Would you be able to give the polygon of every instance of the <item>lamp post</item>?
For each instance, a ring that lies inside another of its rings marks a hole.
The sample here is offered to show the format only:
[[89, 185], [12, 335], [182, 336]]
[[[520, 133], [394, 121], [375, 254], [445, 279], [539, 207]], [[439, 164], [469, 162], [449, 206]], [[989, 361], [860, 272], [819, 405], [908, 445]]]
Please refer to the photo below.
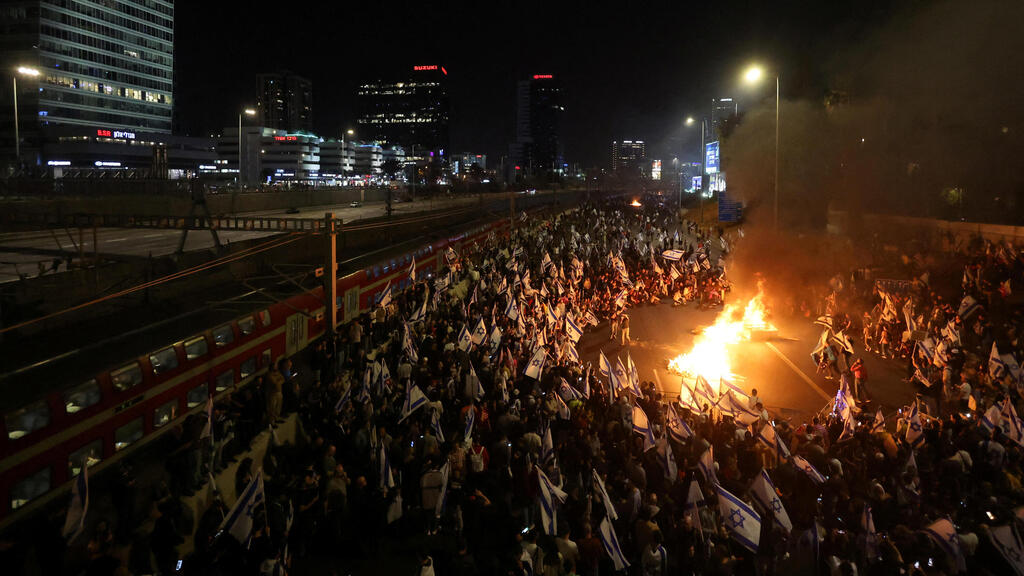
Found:
[[[701, 169], [701, 186], [698, 191], [699, 199], [699, 217], [701, 224], [703, 224], [703, 207], [705, 171], [705, 143], [706, 135], [705, 131], [706, 127], [706, 119], [702, 117], [701, 122], [701, 134], [699, 154]], [[694, 118], [691, 116], [686, 118], [685, 123], [686, 126], [692, 126], [695, 122]], [[681, 191], [680, 198], [681, 200]]]
[[345, 166], [347, 162], [347, 150], [346, 146], [345, 137], [347, 135], [350, 137], [354, 135], [354, 129], [347, 129], [342, 135], [342, 173], [343, 179], [345, 178], [347, 171]]
[[238, 131], [237, 135], [238, 143], [238, 187], [241, 188], [242, 184], [242, 160], [243, 156], [242, 149], [242, 121], [243, 115], [248, 116], [256, 116], [256, 110], [250, 108], [246, 108], [238, 114]]
[[12, 75], [13, 89], [14, 125], [16, 160], [18, 168], [21, 164], [20, 151], [20, 139], [17, 94], [18, 96], [17, 78], [19, 74], [30, 77], [37, 77], [41, 74], [38, 69], [24, 66], [20, 66], [16, 68], [16, 73]]
[[[778, 216], [779, 212], [778, 203], [779, 179], [780, 127], [780, 76], [776, 73], [776, 103], [775, 110], [776, 114], [775, 131], [775, 154], [774, 177], [773, 218], [773, 228], [778, 231]], [[744, 78], [748, 84], [757, 84], [765, 72], [758, 66], [752, 66], [745, 72]]]

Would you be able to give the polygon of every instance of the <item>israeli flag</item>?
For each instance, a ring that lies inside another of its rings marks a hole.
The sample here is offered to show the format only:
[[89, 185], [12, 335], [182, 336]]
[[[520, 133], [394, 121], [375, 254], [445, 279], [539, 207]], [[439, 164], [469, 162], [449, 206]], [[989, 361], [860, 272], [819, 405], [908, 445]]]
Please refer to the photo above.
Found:
[[607, 492], [603, 481], [595, 469], [592, 469], [592, 483], [594, 492], [600, 495], [606, 512], [606, 516], [613, 520], [617, 520], [618, 516], [613, 504]]
[[402, 415], [399, 422], [403, 421], [419, 408], [427, 403], [427, 398], [420, 388], [416, 385], [410, 383], [406, 390], [405, 401], [402, 410]]
[[1014, 407], [1010, 401], [1009, 396], [1002, 402], [1001, 419], [1001, 428], [1005, 436], [1019, 444], [1024, 444], [1024, 424], [1018, 417]]
[[819, 472], [814, 466], [801, 456], [797, 455], [792, 455], [792, 462], [795, 467], [802, 471], [816, 484], [822, 484], [826, 481], [826, 477]]
[[567, 336], [573, 343], [577, 343], [580, 339], [583, 332], [571, 314], [567, 314], [565, 322], [565, 328]]
[[380, 442], [378, 446], [378, 473], [379, 487], [383, 490], [393, 488], [397, 485], [394, 480], [392, 469], [384, 442]]
[[349, 402], [351, 399], [351, 395], [354, 385], [350, 384], [345, 390], [342, 394], [338, 400], [335, 405], [335, 409], [337, 413], [341, 413], [344, 408]]
[[491, 331], [489, 338], [493, 350], [497, 349], [500, 345], [502, 337], [501, 331], [497, 325], [494, 325]]
[[403, 351], [408, 358], [413, 363], [417, 363], [419, 358], [416, 348], [411, 335], [411, 330], [407, 322], [403, 327]]
[[885, 432], [885, 419], [881, 409], [876, 412], [875, 418], [872, 425], [871, 432], [876, 433]]
[[966, 320], [981, 308], [981, 306], [974, 298], [967, 294], [962, 300], [958, 310], [958, 315], [962, 320]]
[[458, 338], [458, 345], [459, 349], [465, 352], [468, 352], [472, 345], [472, 338], [470, 332], [464, 324], [460, 331]]
[[390, 279], [386, 285], [380, 296], [378, 303], [378, 307], [386, 307], [391, 304], [392, 299], [391, 290]]
[[542, 441], [541, 449], [539, 454], [541, 462], [546, 465], [551, 463], [554, 461], [555, 455], [552, 436], [549, 424], [545, 422], [543, 425], [544, 429], [541, 435]]
[[1017, 576], [1024, 576], [1024, 549], [1016, 533], [1012, 527], [1008, 525], [1006, 526], [991, 527], [990, 532], [990, 537], [993, 544], [1000, 552], [1006, 561], [1013, 569]]
[[713, 454], [713, 445], [709, 445], [707, 449], [701, 455], [698, 460], [698, 468], [705, 478], [707, 482], [713, 485], [718, 484], [715, 468], [715, 464]]
[[777, 458], [780, 460], [790, 455], [789, 450], [777, 433], [775, 427], [770, 423], [766, 423], [761, 429], [758, 434], [758, 440], [772, 450], [776, 450]]
[[660, 438], [657, 443], [657, 451], [658, 461], [664, 471], [666, 479], [669, 483], [674, 483], [678, 477], [678, 468], [671, 445], [666, 438]]
[[663, 251], [661, 255], [664, 259], [675, 262], [681, 260], [684, 254], [682, 250], [671, 249], [669, 250]]
[[612, 371], [610, 363], [607, 358], [604, 354], [603, 351], [599, 351], [599, 373], [603, 376], [607, 378], [611, 379], [611, 375]]
[[239, 542], [248, 547], [253, 527], [255, 512], [258, 506], [264, 504], [265, 496], [262, 470], [259, 470], [247, 486], [219, 527], [219, 531], [225, 531], [232, 536]]
[[438, 409], [432, 410], [430, 426], [438, 442], [442, 444], [445, 442], [445, 438], [441, 424]]
[[429, 289], [424, 295], [424, 299], [422, 304], [420, 308], [413, 312], [409, 319], [409, 322], [417, 322], [422, 321], [426, 318], [427, 307], [430, 300], [429, 293]]
[[919, 411], [918, 400], [914, 401], [908, 421], [908, 426], [905, 439], [910, 446], [915, 448], [923, 445], [925, 441], [922, 424]]
[[676, 268], [675, 264], [671, 264], [669, 270], [669, 274], [672, 281], [677, 280], [681, 275], [677, 268]]
[[765, 514], [770, 514], [773, 518], [776, 524], [782, 528], [789, 534], [792, 530], [792, 523], [779, 497], [776, 489], [766, 471], [762, 469], [759, 475], [756, 476], [750, 488], [750, 495], [758, 506], [763, 510]]
[[597, 326], [599, 323], [599, 321], [595, 314], [592, 311], [588, 310], [585, 315], [587, 323], [592, 324], [590, 325]]
[[547, 355], [545, 350], [540, 346], [534, 353], [525, 371], [525, 375], [536, 380], [540, 380], [543, 370]]
[[990, 434], [997, 426], [1001, 428], [1001, 412], [1000, 408], [997, 404], [993, 404], [983, 415], [979, 422], [980, 425]]
[[567, 495], [562, 489], [552, 483], [544, 473], [541, 468], [535, 465], [535, 469], [537, 473], [539, 488], [539, 497], [541, 512], [542, 525], [545, 533], [551, 536], [557, 536], [557, 507], [556, 502], [561, 503], [565, 502]]
[[634, 404], [632, 409], [633, 411], [633, 432], [640, 434], [644, 437], [643, 450], [645, 452], [655, 447], [656, 441], [653, 431], [653, 428], [646, 414], [639, 405]]
[[475, 421], [475, 408], [470, 408], [467, 412], [466, 416], [463, 441], [468, 445], [471, 444]]
[[565, 342], [565, 352], [568, 359], [577, 364], [581, 361], [578, 353], [574, 345], [570, 342]]
[[716, 486], [719, 503], [719, 508], [723, 523], [734, 540], [753, 553], [757, 553], [761, 529], [761, 518], [750, 506], [720, 486]]
[[583, 395], [566, 381], [564, 378], [560, 378], [560, 383], [558, 391], [560, 397], [567, 402], [570, 402], [574, 400], [583, 400]]
[[519, 320], [520, 316], [519, 310], [517, 306], [514, 298], [510, 298], [509, 302], [505, 310], [505, 315], [513, 321]]
[[613, 527], [607, 516], [600, 523], [599, 537], [605, 549], [612, 561], [616, 571], [622, 571], [631, 566], [625, 557], [616, 535]]
[[409, 268], [407, 273], [409, 278], [412, 283], [416, 283], [416, 264], [415, 257], [413, 257]]
[[628, 376], [625, 369], [621, 363], [621, 359], [617, 358], [617, 364], [612, 372], [611, 381], [612, 389], [616, 396], [617, 396], [623, 391], [630, 389]]
[[637, 369], [631, 358], [630, 354], [627, 350], [627, 360], [628, 380], [633, 391], [638, 397], [642, 397], [643, 395], [641, 391], [639, 377]]
[[481, 400], [485, 395], [485, 391], [482, 386], [481, 382], [471, 362], [469, 362], [469, 370], [467, 376], [470, 385], [474, 387], [474, 396], [477, 401]]
[[84, 460], [71, 491], [71, 497], [62, 531], [62, 537], [70, 544], [84, 531], [84, 521], [87, 513], [89, 501], [88, 478], [88, 462]]
[[614, 301], [615, 308], [623, 308], [626, 306], [627, 302], [628, 289], [623, 288], [620, 292], [616, 297]]
[[472, 344], [479, 345], [483, 344], [486, 340], [488, 335], [485, 323], [483, 318], [481, 318], [475, 327], [471, 336], [471, 340]]
[[670, 404], [667, 414], [667, 426], [670, 437], [674, 440], [681, 443], [689, 438], [693, 437], [693, 431], [677, 413], [674, 406]]
[[942, 518], [925, 528], [923, 532], [933, 539], [946, 553], [949, 559], [956, 568], [956, 573], [962, 573], [967, 570], [965, 558], [961, 549], [959, 538], [954, 525], [948, 518]]

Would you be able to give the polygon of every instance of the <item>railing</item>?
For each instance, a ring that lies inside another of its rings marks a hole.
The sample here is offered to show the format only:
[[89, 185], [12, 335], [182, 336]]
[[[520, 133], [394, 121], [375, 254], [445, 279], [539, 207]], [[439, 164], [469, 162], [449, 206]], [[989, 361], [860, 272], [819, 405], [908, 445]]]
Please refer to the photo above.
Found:
[[[289, 218], [262, 216], [247, 217], [235, 216], [214, 217], [198, 216], [161, 216], [139, 215], [26, 213], [10, 211], [0, 216], [0, 221], [7, 226], [88, 228], [94, 227], [193, 230], [253, 231], [266, 232], [292, 232], [296, 231], [317, 233], [323, 229], [324, 220], [311, 218]], [[341, 228], [342, 219], [335, 219], [336, 226]]]

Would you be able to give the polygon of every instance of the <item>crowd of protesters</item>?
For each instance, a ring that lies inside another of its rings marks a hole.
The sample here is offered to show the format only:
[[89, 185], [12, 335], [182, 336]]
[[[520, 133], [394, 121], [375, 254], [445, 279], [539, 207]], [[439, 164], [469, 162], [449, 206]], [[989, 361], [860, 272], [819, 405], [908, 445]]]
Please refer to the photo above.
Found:
[[[629, 309], [648, 305], [714, 307], [726, 299], [726, 239], [678, 219], [651, 201], [645, 208], [616, 203], [587, 204], [545, 220], [519, 220], [515, 230], [444, 255], [446, 268], [414, 271], [413, 287], [386, 295], [375, 309], [314, 346], [306, 362], [311, 373], [298, 378], [289, 360], [280, 360], [253, 390], [240, 392], [214, 411], [215, 450], [196, 450], [206, 420], [203, 416], [181, 427], [167, 459], [171, 482], [149, 543], [152, 554], [118, 568], [136, 573], [257, 574], [355, 573], [376, 566], [374, 572], [428, 575], [751, 574], [1014, 574], [1013, 547], [992, 527], [1013, 526], [1023, 495], [1018, 405], [1020, 309], [1009, 304], [1006, 280], [1021, 278], [1021, 258], [1005, 244], [972, 255], [963, 277], [969, 308], [936, 295], [922, 269], [912, 282], [875, 284], [859, 273], [831, 280], [819, 311], [793, 310], [826, 328], [815, 357], [824, 371], [851, 389], [848, 402], [799, 425], [769, 415], [756, 391], [706, 392], [708, 403], [681, 402], [634, 375], [579, 359], [574, 328], [609, 332], [611, 351], [624, 353], [631, 344]], [[294, 446], [272, 446], [263, 462], [242, 461], [235, 484], [239, 499], [258, 484], [263, 495], [243, 536], [236, 533], [232, 505], [217, 498], [201, 515], [192, 553], [178, 566], [179, 525], [192, 521], [171, 495], [188, 494], [239, 454], [257, 433], [297, 412], [303, 439]], [[920, 382], [922, 399], [896, 413], [883, 413], [881, 426], [861, 356], [868, 353], [907, 361], [907, 378]], [[762, 510], [754, 542], [721, 514], [719, 493], [750, 501], [751, 486], [766, 470], [780, 508]], [[97, 551], [91, 573], [114, 573], [117, 565]], [[88, 548], [101, 550], [110, 535], [96, 529]]]

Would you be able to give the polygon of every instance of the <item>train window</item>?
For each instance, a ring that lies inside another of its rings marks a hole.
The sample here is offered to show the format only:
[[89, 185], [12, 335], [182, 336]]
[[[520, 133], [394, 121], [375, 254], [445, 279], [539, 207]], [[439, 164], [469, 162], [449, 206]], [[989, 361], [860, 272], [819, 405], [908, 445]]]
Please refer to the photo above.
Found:
[[238, 320], [238, 325], [242, 335], [246, 336], [254, 332], [255, 328], [255, 319], [251, 316], [247, 316]]
[[5, 423], [8, 436], [10, 440], [17, 440], [34, 431], [42, 428], [46, 426], [50, 423], [50, 414], [45, 399], [32, 404], [14, 412], [10, 413], [5, 416]]
[[189, 360], [193, 360], [202, 356], [208, 352], [208, 347], [206, 339], [201, 336], [183, 342], [186, 354], [186, 358]]
[[119, 451], [129, 446], [143, 437], [143, 418], [140, 417], [120, 427], [115, 430], [114, 439], [115, 450]]
[[101, 392], [98, 383], [93, 379], [64, 393], [64, 401], [65, 409], [67, 414], [73, 414], [97, 404], [101, 398]]
[[234, 341], [234, 333], [231, 324], [226, 324], [215, 328], [214, 328], [212, 332], [216, 346], [220, 348], [227, 345]]
[[209, 391], [207, 383], [203, 383], [188, 391], [186, 400], [187, 408], [190, 409], [206, 402], [209, 396]]
[[52, 476], [51, 467], [46, 467], [34, 474], [25, 478], [12, 486], [10, 493], [10, 505], [12, 510], [18, 509], [34, 498], [39, 496], [49, 491], [51, 487]]
[[269, 348], [263, 351], [261, 355], [261, 360], [260, 365], [264, 367], [269, 367], [272, 361], [272, 350]]
[[234, 374], [233, 369], [228, 369], [216, 377], [215, 382], [215, 388], [217, 392], [220, 392], [226, 390], [234, 384]]
[[149, 357], [153, 370], [154, 374], [158, 375], [178, 367], [178, 359], [174, 347], [168, 347], [152, 354]]
[[335, 302], [335, 309], [339, 311], [342, 307], [342, 296], [337, 296]]
[[158, 407], [154, 411], [154, 415], [153, 424], [154, 428], [160, 428], [172, 421], [177, 416], [178, 403], [178, 399], [175, 398]]
[[69, 476], [76, 477], [81, 470], [83, 464], [87, 464], [90, 468], [102, 460], [102, 439], [96, 439], [70, 454], [68, 458], [68, 468]]
[[269, 310], [263, 310], [258, 313], [263, 327], [268, 327], [271, 323], [271, 318]]
[[142, 375], [141, 370], [138, 364], [134, 363], [111, 372], [111, 379], [113, 386], [116, 391], [124, 391], [136, 386], [142, 382]]
[[241, 363], [240, 367], [240, 379], [244, 379], [250, 376], [255, 373], [256, 369], [256, 357], [254, 356]]

